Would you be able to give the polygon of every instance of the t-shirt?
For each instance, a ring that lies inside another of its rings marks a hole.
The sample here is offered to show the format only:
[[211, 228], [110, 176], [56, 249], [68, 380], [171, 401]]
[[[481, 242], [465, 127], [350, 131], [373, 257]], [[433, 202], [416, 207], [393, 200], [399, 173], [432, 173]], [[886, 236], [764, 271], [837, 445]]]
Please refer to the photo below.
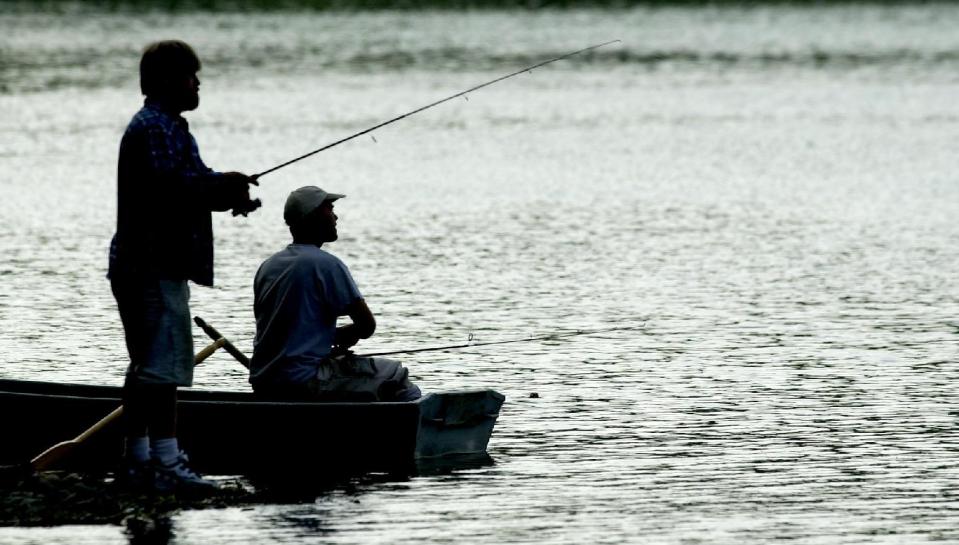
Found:
[[338, 258], [314, 245], [293, 243], [264, 261], [257, 272], [254, 281], [254, 311], [257, 329], [250, 369], [250, 382], [254, 384], [281, 384], [305, 382], [316, 376], [320, 362], [331, 350], [334, 339], [337, 317], [345, 315], [348, 307], [362, 297], [346, 265]]

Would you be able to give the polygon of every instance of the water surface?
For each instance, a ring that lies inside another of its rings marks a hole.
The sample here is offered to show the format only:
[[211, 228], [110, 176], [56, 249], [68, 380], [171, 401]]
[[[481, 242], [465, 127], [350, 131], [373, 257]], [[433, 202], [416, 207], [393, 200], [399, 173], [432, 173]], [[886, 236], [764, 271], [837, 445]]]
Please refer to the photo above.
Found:
[[[348, 262], [381, 327], [362, 347], [370, 351], [513, 337], [646, 322], [640, 332], [418, 355], [405, 361], [425, 391], [494, 387], [508, 398], [490, 446], [495, 465], [401, 480], [363, 479], [305, 503], [179, 513], [172, 518], [173, 543], [737, 543], [959, 543], [955, 369], [959, 303], [954, 284], [959, 238], [956, 174], [959, 8], [944, 3], [915, 6], [640, 8], [624, 10], [151, 13], [16, 10], [0, 16], [0, 188], [0, 340], [4, 378], [119, 384], [125, 363], [121, 328], [105, 276], [106, 246], [113, 231], [116, 148], [124, 126], [140, 102], [134, 75], [140, 49], [149, 40], [177, 36], [194, 44], [204, 61], [201, 108], [187, 115], [207, 163], [217, 168], [255, 172], [434, 100], [554, 55], [618, 37], [622, 44], [519, 77], [402, 122], [264, 178], [258, 191], [265, 207], [247, 219], [217, 217], [216, 289], [195, 288], [192, 308], [249, 353], [253, 334], [251, 278], [261, 260], [287, 243], [281, 204], [290, 190], [309, 183], [349, 195], [338, 204], [341, 239], [328, 248]], [[125, 543], [122, 527], [0, 529], [3, 543]], [[198, 368], [195, 387], [245, 390], [244, 370], [223, 353]]]

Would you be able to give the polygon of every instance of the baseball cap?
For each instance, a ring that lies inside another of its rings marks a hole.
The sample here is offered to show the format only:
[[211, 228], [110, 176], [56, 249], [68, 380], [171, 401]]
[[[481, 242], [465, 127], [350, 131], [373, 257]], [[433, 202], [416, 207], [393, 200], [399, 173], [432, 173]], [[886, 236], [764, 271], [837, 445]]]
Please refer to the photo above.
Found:
[[300, 222], [305, 217], [326, 201], [333, 201], [346, 196], [342, 194], [329, 193], [318, 187], [314, 186], [305, 186], [297, 189], [292, 192], [287, 199], [284, 209], [284, 219], [288, 225], [294, 225]]

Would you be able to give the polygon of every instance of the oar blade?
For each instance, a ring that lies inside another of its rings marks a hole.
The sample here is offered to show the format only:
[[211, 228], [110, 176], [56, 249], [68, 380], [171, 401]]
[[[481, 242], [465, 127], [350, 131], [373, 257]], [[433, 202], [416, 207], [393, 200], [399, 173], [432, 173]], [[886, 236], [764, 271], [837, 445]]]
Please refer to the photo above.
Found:
[[43, 471], [53, 466], [58, 462], [71, 454], [81, 442], [74, 439], [62, 442], [52, 446], [31, 460], [30, 464], [35, 471]]

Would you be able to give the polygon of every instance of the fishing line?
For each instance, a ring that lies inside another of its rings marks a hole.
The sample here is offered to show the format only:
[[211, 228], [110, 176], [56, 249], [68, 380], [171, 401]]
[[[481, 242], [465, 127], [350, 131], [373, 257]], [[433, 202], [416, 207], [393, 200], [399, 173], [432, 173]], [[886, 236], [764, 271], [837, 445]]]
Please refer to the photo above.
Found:
[[355, 357], [359, 358], [391, 355], [398, 354], [406, 354], [467, 348], [524, 342], [553, 340], [579, 336], [585, 336], [620, 331], [631, 331], [645, 328], [645, 322], [639, 325], [629, 326], [620, 326], [608, 328], [591, 330], [580, 330], [556, 333], [546, 335], [494, 341], [472, 343], [473, 334], [469, 335], [467, 343], [463, 344], [441, 346], [362, 354]]
[[470, 88], [416, 109], [331, 143], [273, 167], [252, 176], [252, 178], [256, 179], [343, 143], [393, 123], [461, 96], [468, 100], [467, 94], [499, 82], [524, 73], [530, 73], [534, 69], [586, 52], [622, 41], [617, 39], [591, 46], [550, 59]]

